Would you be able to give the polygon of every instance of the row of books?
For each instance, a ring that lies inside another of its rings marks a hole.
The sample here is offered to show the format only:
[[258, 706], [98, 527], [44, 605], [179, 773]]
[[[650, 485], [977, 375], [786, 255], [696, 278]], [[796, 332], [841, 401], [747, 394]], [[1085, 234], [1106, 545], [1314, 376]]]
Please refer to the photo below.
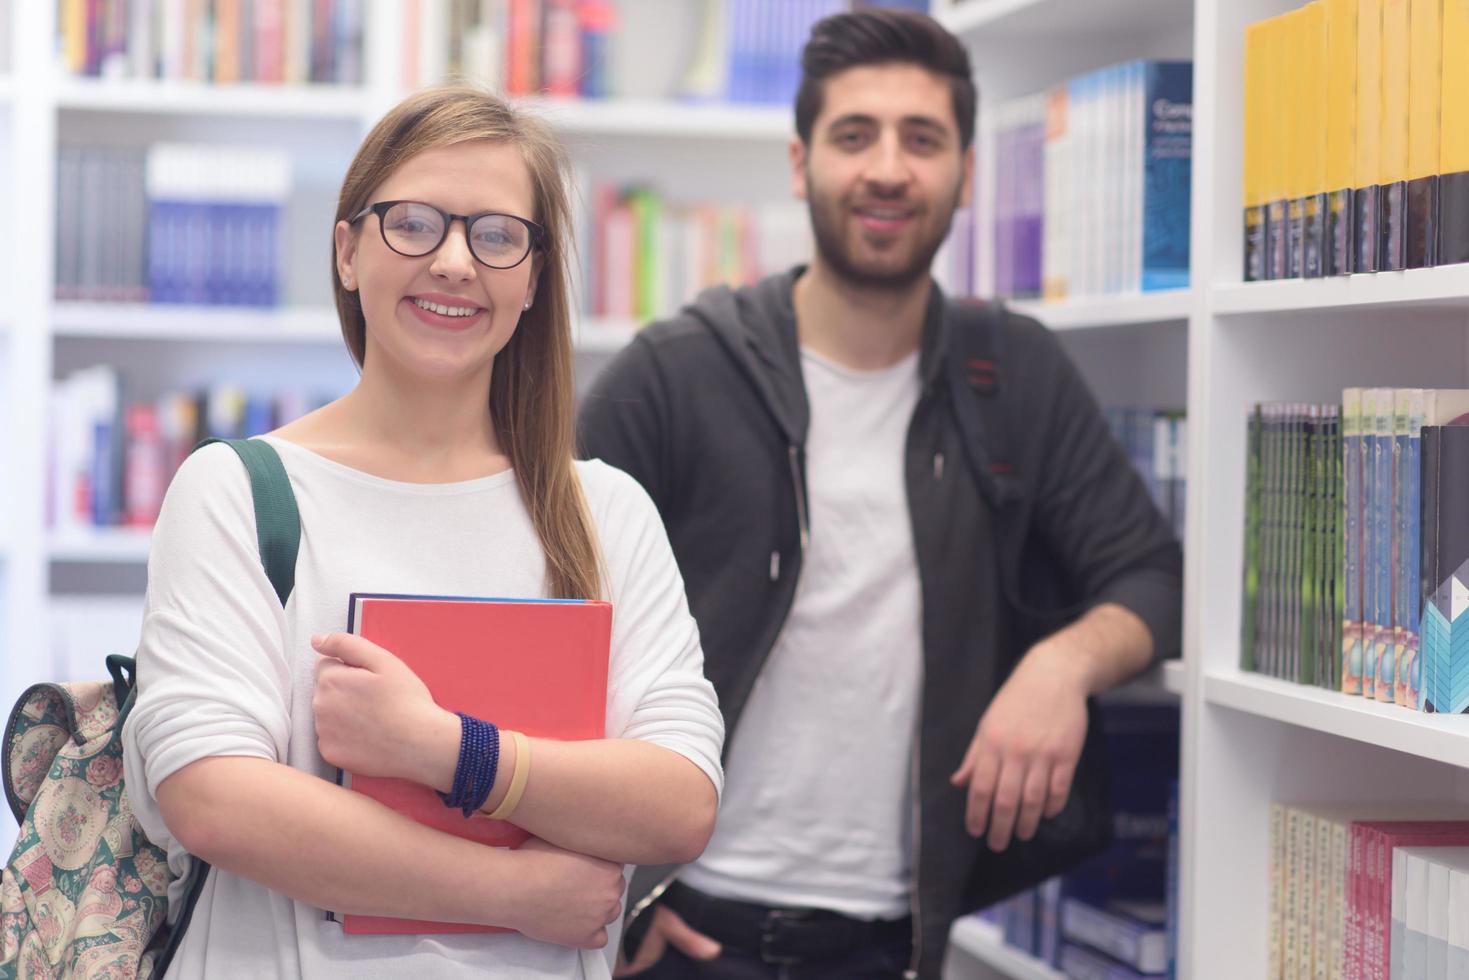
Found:
[[364, 0], [181, 0], [60, 0], [57, 42], [64, 70], [76, 75], [216, 83], [303, 84], [309, 83], [362, 84]]
[[1463, 804], [1411, 804], [1375, 802], [1357, 804], [1303, 805], [1273, 803], [1269, 813], [1268, 979], [1322, 978], [1330, 980], [1425, 980], [1469, 975], [1469, 824]]
[[1070, 872], [987, 909], [979, 915], [999, 926], [1004, 942], [1071, 977], [1127, 978], [1171, 976], [1174, 968], [1176, 937], [1177, 806], [1179, 747], [1179, 713], [1176, 705], [1103, 703], [1100, 718], [1111, 768], [1115, 842], [1108, 850]]
[[604, 182], [592, 188], [583, 241], [587, 242], [583, 272], [586, 311], [592, 316], [630, 318], [643, 322], [671, 315], [705, 287], [720, 283], [741, 285], [810, 258], [811, 251], [809, 223], [803, 206], [794, 202], [752, 207], [670, 203], [651, 187], [622, 188]]
[[1186, 506], [1187, 458], [1187, 420], [1183, 411], [1145, 407], [1108, 407], [1103, 411], [1114, 436], [1123, 447], [1134, 468], [1146, 486], [1153, 501], [1173, 529], [1178, 540], [1184, 540]]
[[1469, 390], [1348, 388], [1340, 405], [1259, 405], [1249, 420], [1241, 667], [1427, 712], [1463, 713], [1469, 705], [1469, 619], [1465, 619], [1464, 584], [1469, 578], [1469, 509], [1460, 501], [1469, 481]]
[[[406, 0], [404, 82], [409, 89], [453, 76], [479, 80], [512, 95], [669, 98], [790, 105], [799, 80], [799, 54], [816, 20], [852, 7], [850, 0], [722, 0], [652, 5], [643, 0], [508, 0], [488, 5], [479, 0]], [[660, 41], [648, 46], [648, 27], [656, 27]]]
[[56, 294], [59, 299], [261, 306], [276, 306], [281, 290], [282, 214], [290, 188], [290, 158], [281, 150], [184, 144], [156, 144], [146, 150], [66, 145], [59, 147], [57, 178]]
[[272, 394], [250, 393], [235, 385], [220, 384], [201, 391], [172, 392], [150, 401], [127, 400], [117, 370], [103, 364], [73, 372], [56, 383], [52, 392], [48, 524], [61, 531], [113, 526], [150, 527], [156, 519], [167, 486], [177, 468], [199, 440], [207, 437], [238, 438], [265, 433], [325, 403], [327, 398], [295, 390]]
[[1133, 61], [1081, 76], [1040, 95], [997, 107], [986, 155], [993, 155], [995, 180], [992, 234], [995, 290], [1001, 296], [1057, 299], [1179, 288], [1188, 285], [1192, 127], [1192, 64], [1187, 62]]
[[1278, 403], [1257, 405], [1250, 415], [1247, 440], [1243, 603], [1241, 637], [1241, 668], [1333, 690], [1342, 683], [1337, 675], [1342, 619], [1341, 543], [1342, 429], [1339, 406]]
[[1469, 261], [1469, 66], [1462, 54], [1469, 46], [1469, 7], [1440, 0], [1314, 0], [1299, 9], [1248, 26], [1245, 37], [1243, 192], [1245, 280], [1260, 280], [1364, 273]]

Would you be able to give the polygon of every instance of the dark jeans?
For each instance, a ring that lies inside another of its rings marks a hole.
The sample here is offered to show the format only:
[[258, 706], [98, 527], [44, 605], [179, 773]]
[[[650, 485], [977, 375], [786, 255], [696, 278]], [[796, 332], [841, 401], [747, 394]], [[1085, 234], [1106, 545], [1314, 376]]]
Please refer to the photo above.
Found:
[[901, 980], [912, 956], [911, 942], [902, 942], [889, 947], [865, 949], [840, 958], [789, 965], [774, 965], [763, 962], [757, 954], [726, 948], [720, 957], [712, 961], [703, 962], [691, 960], [671, 946], [655, 966], [637, 975], [635, 980]]

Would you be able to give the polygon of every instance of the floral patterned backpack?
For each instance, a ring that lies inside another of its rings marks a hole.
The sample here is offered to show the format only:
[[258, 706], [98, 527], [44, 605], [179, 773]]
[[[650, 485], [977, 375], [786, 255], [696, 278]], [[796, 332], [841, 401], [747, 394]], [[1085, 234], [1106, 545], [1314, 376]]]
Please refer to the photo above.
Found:
[[[182, 937], [209, 872], [209, 864], [194, 857], [185, 879], [183, 903], [171, 926], [168, 922], [168, 888], [173, 878], [164, 849], [149, 841], [134, 815], [123, 782], [122, 729], [135, 697], [133, 658], [113, 655], [106, 658], [111, 681], [35, 684], [20, 697], [4, 729], [2, 787], [21, 832], [0, 879], [0, 980], [129, 980], [163, 976]], [[283, 605], [293, 588], [300, 529], [294, 496], [280, 459], [268, 444], [258, 440], [206, 440], [226, 442], [239, 454], [250, 475], [261, 556], [268, 577]]]

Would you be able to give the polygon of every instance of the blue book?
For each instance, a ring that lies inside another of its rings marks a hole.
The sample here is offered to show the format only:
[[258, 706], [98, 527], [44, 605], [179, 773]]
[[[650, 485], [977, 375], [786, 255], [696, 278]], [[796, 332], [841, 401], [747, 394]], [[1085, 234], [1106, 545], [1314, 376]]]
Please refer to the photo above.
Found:
[[1159, 61], [1146, 63], [1144, 82], [1145, 132], [1144, 157], [1142, 290], [1146, 291], [1185, 287], [1189, 284], [1190, 208], [1192, 128], [1192, 63]]

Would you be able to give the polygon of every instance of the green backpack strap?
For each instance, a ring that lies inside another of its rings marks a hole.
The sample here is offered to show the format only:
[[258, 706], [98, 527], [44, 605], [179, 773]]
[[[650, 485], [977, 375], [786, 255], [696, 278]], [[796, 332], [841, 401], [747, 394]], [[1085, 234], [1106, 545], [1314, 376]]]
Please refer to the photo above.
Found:
[[296, 500], [283, 465], [276, 450], [265, 441], [257, 439], [211, 439], [200, 441], [195, 450], [214, 443], [225, 443], [238, 454], [250, 477], [260, 557], [266, 573], [283, 607], [293, 590], [301, 530]]

